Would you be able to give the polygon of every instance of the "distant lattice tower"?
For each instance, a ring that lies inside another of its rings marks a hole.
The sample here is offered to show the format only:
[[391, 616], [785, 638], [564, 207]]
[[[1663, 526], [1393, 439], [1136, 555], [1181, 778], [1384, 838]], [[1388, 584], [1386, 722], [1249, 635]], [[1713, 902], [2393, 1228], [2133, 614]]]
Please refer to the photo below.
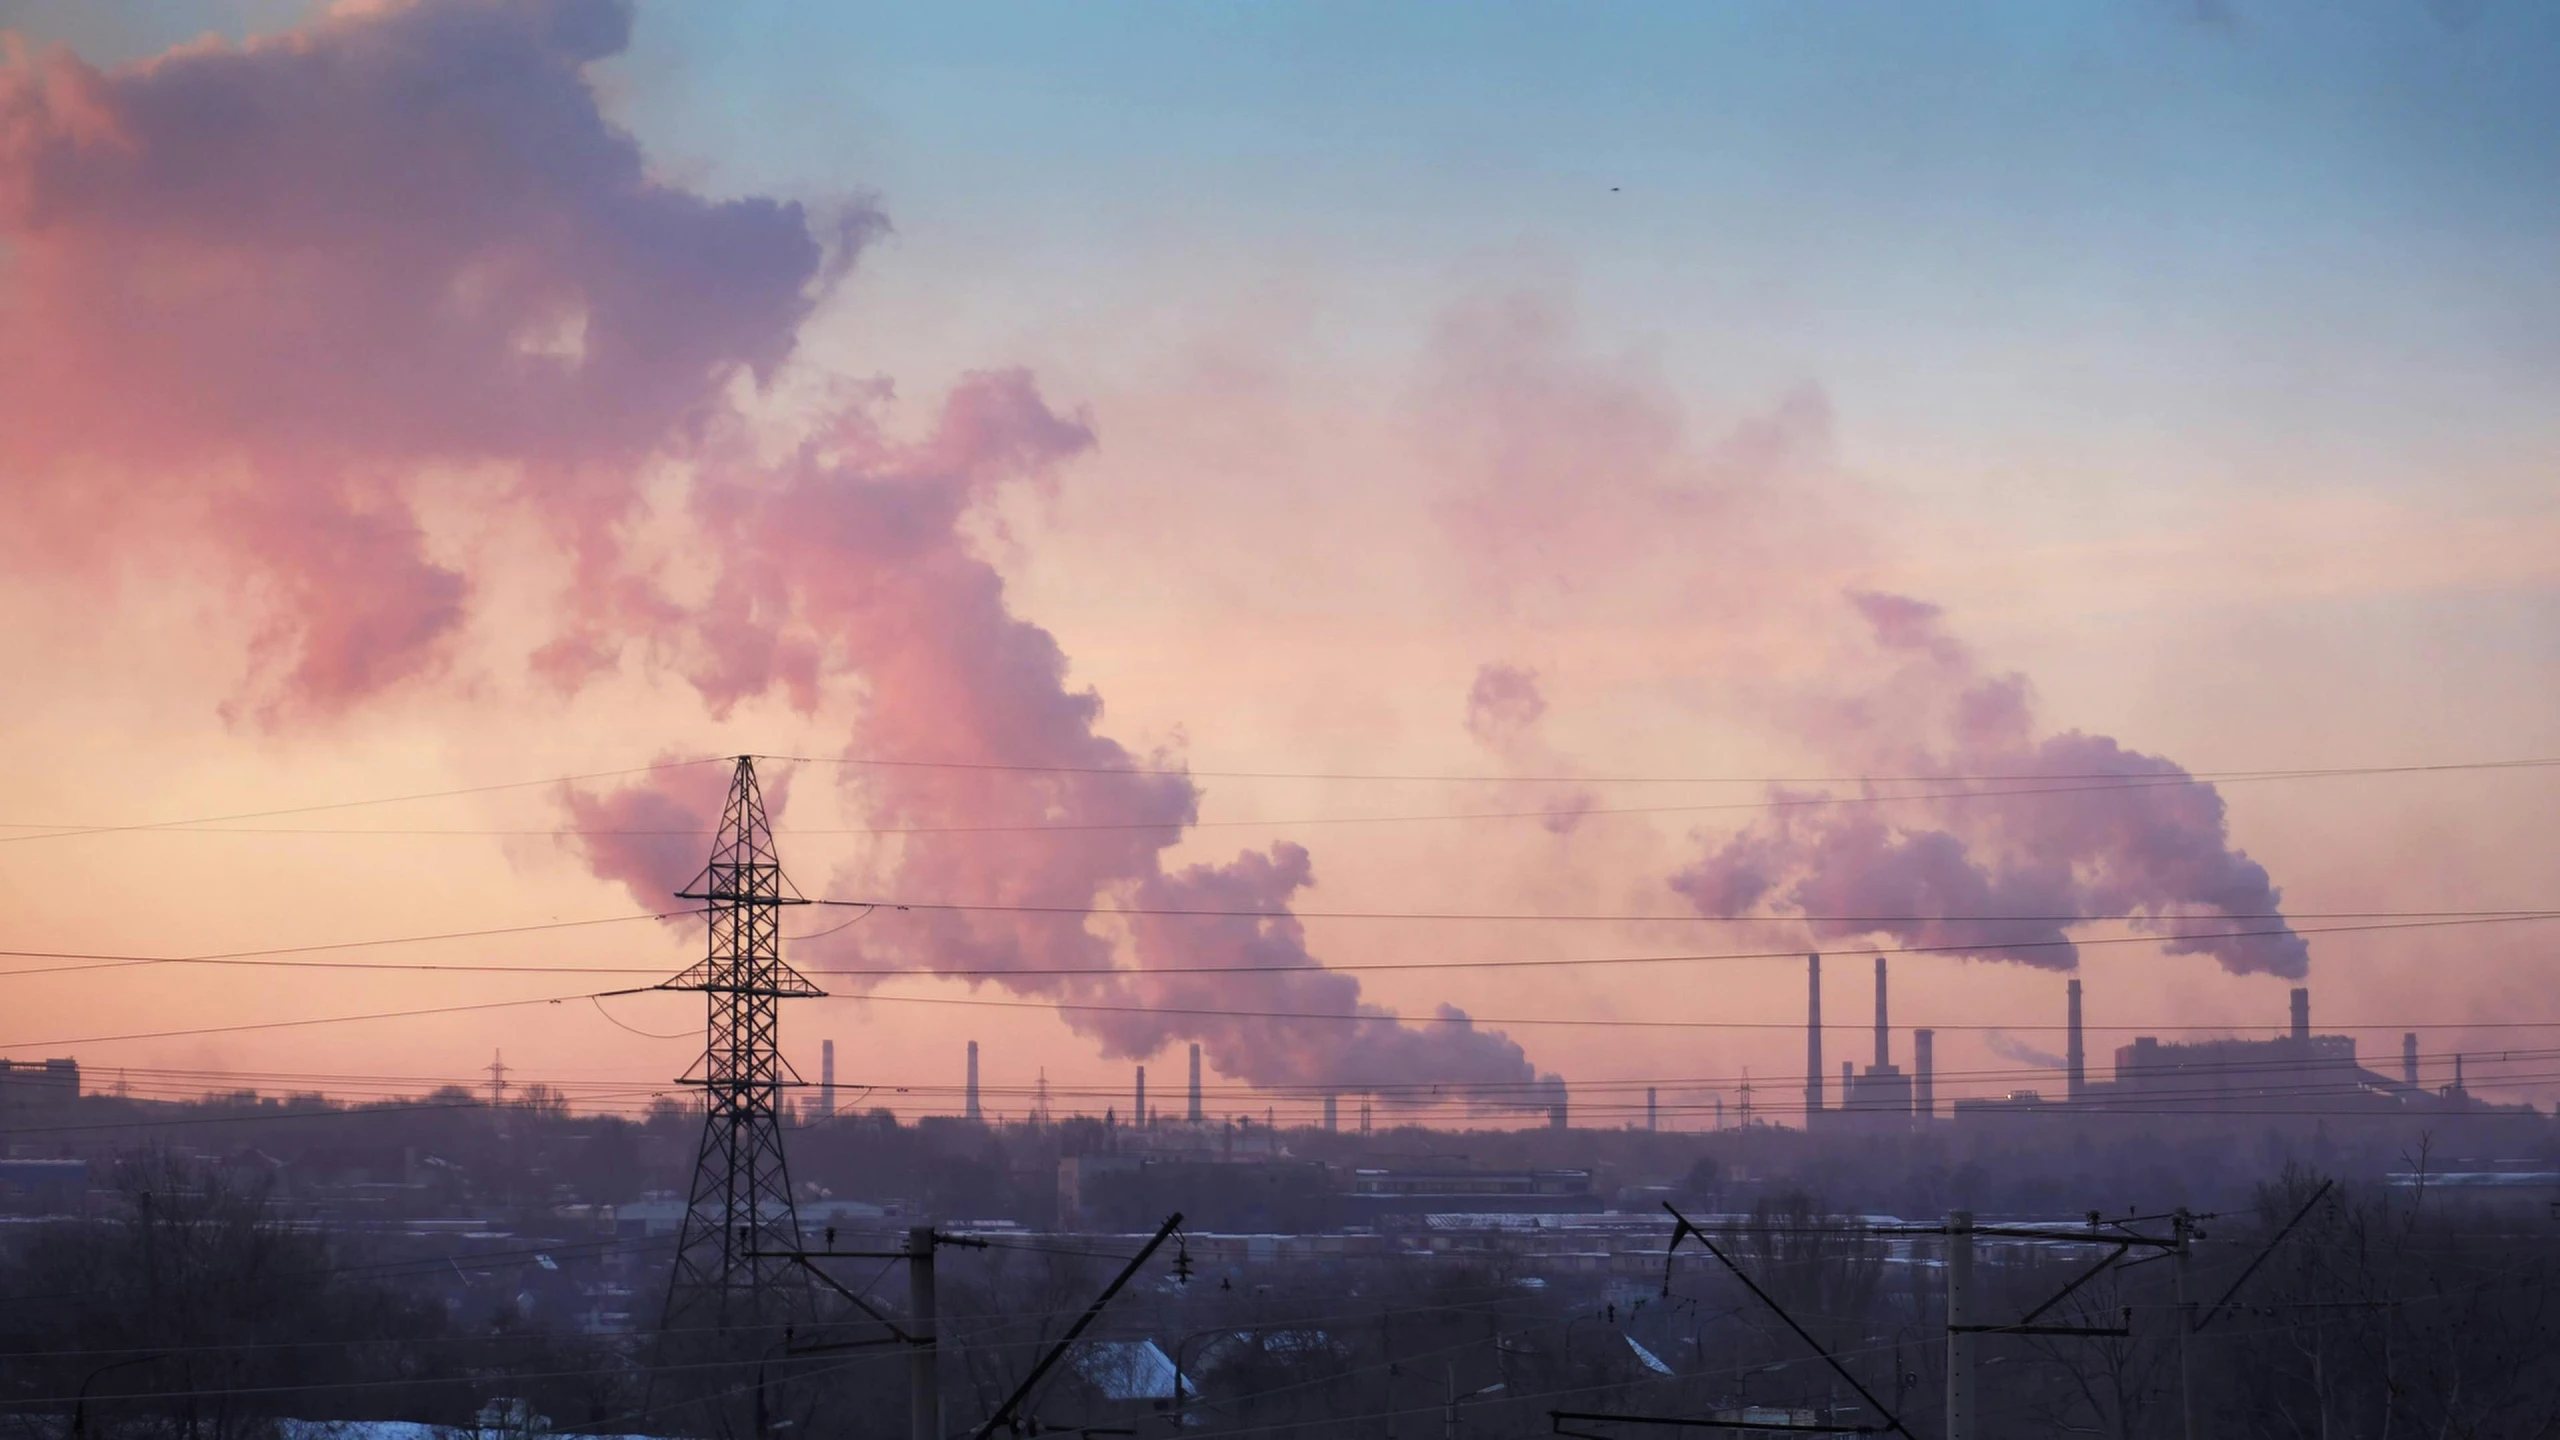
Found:
[[750, 756], [738, 758], [709, 863], [679, 897], [704, 903], [709, 924], [706, 959], [658, 988], [707, 993], [707, 1051], [681, 1082], [703, 1087], [705, 1122], [664, 1311], [664, 1331], [716, 1332], [786, 1323], [807, 1309], [807, 1281], [787, 1254], [801, 1245], [782, 1141], [780, 1089], [802, 1083], [781, 1056], [778, 1043], [778, 1001], [824, 994], [779, 958], [782, 907], [809, 903], [786, 881], [778, 859]]

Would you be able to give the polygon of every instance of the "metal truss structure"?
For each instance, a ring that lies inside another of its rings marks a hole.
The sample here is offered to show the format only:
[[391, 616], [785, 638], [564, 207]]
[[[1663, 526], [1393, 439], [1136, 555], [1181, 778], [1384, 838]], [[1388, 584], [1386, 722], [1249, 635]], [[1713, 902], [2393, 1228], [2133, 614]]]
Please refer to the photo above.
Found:
[[784, 907], [809, 903], [788, 883], [780, 866], [751, 757], [739, 756], [708, 865], [678, 897], [704, 903], [709, 923], [705, 960], [657, 988], [705, 991], [709, 1003], [705, 1055], [681, 1082], [703, 1087], [705, 1121], [663, 1316], [662, 1332], [719, 1332], [787, 1324], [807, 1309], [807, 1282], [789, 1257], [802, 1247], [782, 1140], [780, 1090], [803, 1083], [781, 1057], [778, 1042], [779, 1001], [825, 993], [780, 959], [780, 918]]

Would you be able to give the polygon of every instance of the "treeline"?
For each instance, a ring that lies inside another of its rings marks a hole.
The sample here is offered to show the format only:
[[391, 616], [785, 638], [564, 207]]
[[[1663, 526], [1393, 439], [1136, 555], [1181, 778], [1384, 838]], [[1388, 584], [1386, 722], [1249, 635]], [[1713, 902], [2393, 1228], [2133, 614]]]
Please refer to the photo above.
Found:
[[17, 1226], [0, 1260], [0, 1425], [20, 1435], [184, 1437], [188, 1440], [269, 1440], [278, 1419], [399, 1418], [464, 1425], [492, 1393], [525, 1395], [566, 1424], [601, 1419], [629, 1409], [634, 1371], [621, 1346], [521, 1325], [509, 1313], [456, 1314], [414, 1283], [415, 1262], [381, 1261], [359, 1238], [290, 1224], [259, 1177], [203, 1162], [145, 1152], [118, 1165], [119, 1218]]

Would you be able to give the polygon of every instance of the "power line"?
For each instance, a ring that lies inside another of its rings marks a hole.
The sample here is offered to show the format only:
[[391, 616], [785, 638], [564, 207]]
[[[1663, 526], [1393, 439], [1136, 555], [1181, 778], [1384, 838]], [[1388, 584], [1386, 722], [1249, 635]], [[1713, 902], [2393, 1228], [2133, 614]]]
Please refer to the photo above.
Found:
[[[980, 761], [899, 759], [845, 756], [758, 755], [762, 759], [864, 768], [927, 769], [1013, 773], [1367, 782], [1619, 784], [1738, 784], [1990, 783], [2008, 781], [2097, 780], [2139, 778], [2120, 771], [1981, 774], [1831, 775], [1801, 776], [1621, 775], [1349, 772], [1199, 769], [1183, 766], [1089, 766]], [[2533, 768], [2560, 766], [2560, 757], [2521, 757], [2481, 761], [2342, 767], [2303, 767], [2253, 770], [2187, 771], [2157, 779], [2178, 783], [2344, 777]]]
[[2147, 913], [2075, 914], [1836, 914], [1822, 913], [1717, 915], [1645, 912], [1561, 912], [1355, 911], [1285, 908], [1271, 909], [932, 901], [869, 900], [818, 898], [811, 905], [909, 911], [1009, 914], [1327, 920], [1595, 923], [1695, 923], [1734, 924], [1818, 922], [1829, 923], [2051, 923], [2152, 922], [2176, 918], [2235, 920], [2344, 919], [2446, 919], [2534, 917], [2560, 913], [2558, 906], [2449, 910], [2222, 912], [2212, 916], [2170, 917]]
[[0, 1042], [0, 1049], [31, 1049], [62, 1046], [87, 1045], [347, 1023], [565, 1003], [593, 998], [634, 994], [653, 987], [640, 987], [610, 991], [371, 1012], [360, 1014], [234, 1024], [98, 1036], [54, 1038]]
[[[810, 969], [809, 974], [854, 979], [937, 978], [1120, 977], [1304, 975], [1604, 967], [1626, 965], [1794, 960], [1804, 956], [1804, 946], [1780, 950], [1486, 960], [1404, 961], [1340, 964], [1105, 966], [1040, 968]], [[264, 958], [310, 950], [342, 949], [407, 942], [392, 940], [196, 956], [162, 957], [85, 952], [0, 951], [0, 956], [71, 959], [90, 963], [0, 971], [0, 978], [167, 964], [407, 973], [561, 974], [627, 975], [660, 973], [664, 967], [426, 962], [310, 961]], [[1850, 946], [1846, 950], [1882, 956], [1970, 956], [1980, 951], [2194, 943], [2215, 940], [2349, 934], [2559, 920], [2560, 911], [2444, 913], [2443, 917], [2354, 925], [2317, 926], [2012, 941], [1987, 938], [1975, 942], [1906, 946]], [[1292, 918], [1285, 912], [1237, 911], [1176, 913], [1264, 919]], [[666, 919], [697, 912], [669, 912], [623, 919]], [[878, 907], [859, 902], [817, 900], [811, 904]], [[1758, 917], [1765, 923], [1824, 917]], [[1883, 925], [1883, 917], [1858, 917]]]
[[[1027, 823], [935, 824], [782, 828], [775, 833], [787, 836], [876, 836], [1122, 832], [1165, 829], [1298, 828], [1318, 826], [1525, 820], [1758, 811], [2176, 789], [2191, 785], [2406, 772], [2361, 769], [2357, 771], [2247, 774], [2210, 779], [2187, 776], [2122, 775], [2110, 782], [2007, 789], [1937, 791], [1895, 794], [1795, 796], [1751, 801], [1406, 814], [1234, 819], [1161, 818], [1127, 821], [1054, 821]], [[175, 821], [163, 826], [115, 827], [60, 831], [69, 834], [124, 828], [167, 834], [246, 834], [414, 837], [426, 836], [691, 837], [712, 834], [707, 828], [589, 828], [565, 827], [469, 828], [203, 827]], [[1948, 784], [1968, 777], [1946, 777]]]
[[[0, 977], [158, 964], [216, 964], [249, 963], [256, 958], [467, 939], [571, 929], [646, 920], [661, 921], [702, 913], [694, 909], [569, 921], [557, 921], [471, 930], [177, 956], [144, 956], [115, 953], [11, 949], [0, 949], [0, 956], [35, 959], [56, 959], [100, 963], [1, 971]], [[481, 966], [439, 968], [501, 970], [526, 967]], [[391, 965], [364, 968], [399, 968]]]
[[609, 770], [389, 796], [191, 818], [121, 824], [72, 826], [44, 830], [37, 833], [0, 837], [0, 844], [97, 834], [156, 830], [447, 798], [644, 774], [711, 763], [728, 757], [698, 757]]
[[[2041, 789], [1850, 797], [1789, 797], [1781, 800], [1656, 807], [1596, 807], [1579, 814], [1626, 814], [1782, 808], [1799, 805], [1862, 804], [2266, 781], [2538, 769], [2560, 766], [2560, 757], [2524, 757], [2472, 762], [2145, 774], [2120, 772], [1786, 776], [1483, 774], [1218, 770], [1136, 766], [1078, 766], [875, 758], [765, 755], [761, 758], [800, 763], [1012, 773], [1362, 782], [1595, 784], [1847, 785], [2024, 783]], [[205, 826], [608, 779], [726, 761], [731, 758], [706, 756], [602, 771], [291, 807], [144, 822], [37, 826], [38, 822], [16, 822], [0, 828], [32, 828], [34, 833], [0, 836], [0, 844], [120, 832], [303, 833], [293, 830], [208, 831]], [[978, 833], [1052, 829], [1066, 831], [1212, 826], [1285, 826], [1465, 819], [1553, 818], [1552, 810], [1386, 817], [1315, 817], [1289, 820], [1090, 822], [1032, 825], [881, 827], [799, 831], [803, 834]], [[441, 834], [691, 834], [697, 831], [590, 831], [556, 830], [332, 830], [318, 833]], [[2055, 788], [2054, 781], [2093, 782]]]

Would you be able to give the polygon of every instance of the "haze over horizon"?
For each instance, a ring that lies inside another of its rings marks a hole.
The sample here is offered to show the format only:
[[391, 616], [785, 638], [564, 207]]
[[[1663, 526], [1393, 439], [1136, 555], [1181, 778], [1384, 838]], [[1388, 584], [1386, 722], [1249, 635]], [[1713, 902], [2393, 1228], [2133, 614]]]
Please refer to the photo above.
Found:
[[[1658, 1086], [1684, 1129], [1741, 1081], [1790, 1099], [1801, 1080], [1802, 952], [1834, 954], [1831, 1025], [1863, 1025], [1865, 955], [1895, 953], [1895, 1024], [1937, 1027], [1942, 1094], [2031, 1089], [2071, 972], [2087, 985], [2095, 1066], [2135, 1032], [2279, 1029], [2290, 984], [2379, 1064], [2420, 1028], [2434, 1084], [2464, 1051], [2475, 1091], [2553, 1104], [2551, 950], [2560, 914], [2550, 820], [2560, 796], [2560, 299], [2547, 256], [2560, 216], [2560, 12], [2507, 4], [1983, 6], [1876, 14], [1855, 30], [1787, 9], [965, 8], [729, 12], [594, 0], [98, 6], [0, 1], [0, 557], [0, 652], [18, 679], [0, 775], [1, 1056], [76, 1055], [95, 1085], [333, 1089], [476, 1080], [491, 1056], [588, 1104], [639, 1104], [700, 1048], [700, 999], [643, 992], [701, 949], [669, 892], [699, 867], [730, 755], [758, 754], [786, 866], [804, 894], [914, 907], [796, 912], [786, 956], [835, 994], [787, 1007], [784, 1049], [812, 1079], [824, 1037], [855, 1103], [948, 1114], [968, 1038], [1000, 1094], [1047, 1077], [1097, 1112], [1140, 1062], [1167, 1098], [1196, 1039], [1237, 1111], [1327, 1088], [1446, 1087], [1438, 1119], [1512, 1124], [1543, 1084]], [[1640, 1089], [1581, 1113], [1637, 1119]]]

